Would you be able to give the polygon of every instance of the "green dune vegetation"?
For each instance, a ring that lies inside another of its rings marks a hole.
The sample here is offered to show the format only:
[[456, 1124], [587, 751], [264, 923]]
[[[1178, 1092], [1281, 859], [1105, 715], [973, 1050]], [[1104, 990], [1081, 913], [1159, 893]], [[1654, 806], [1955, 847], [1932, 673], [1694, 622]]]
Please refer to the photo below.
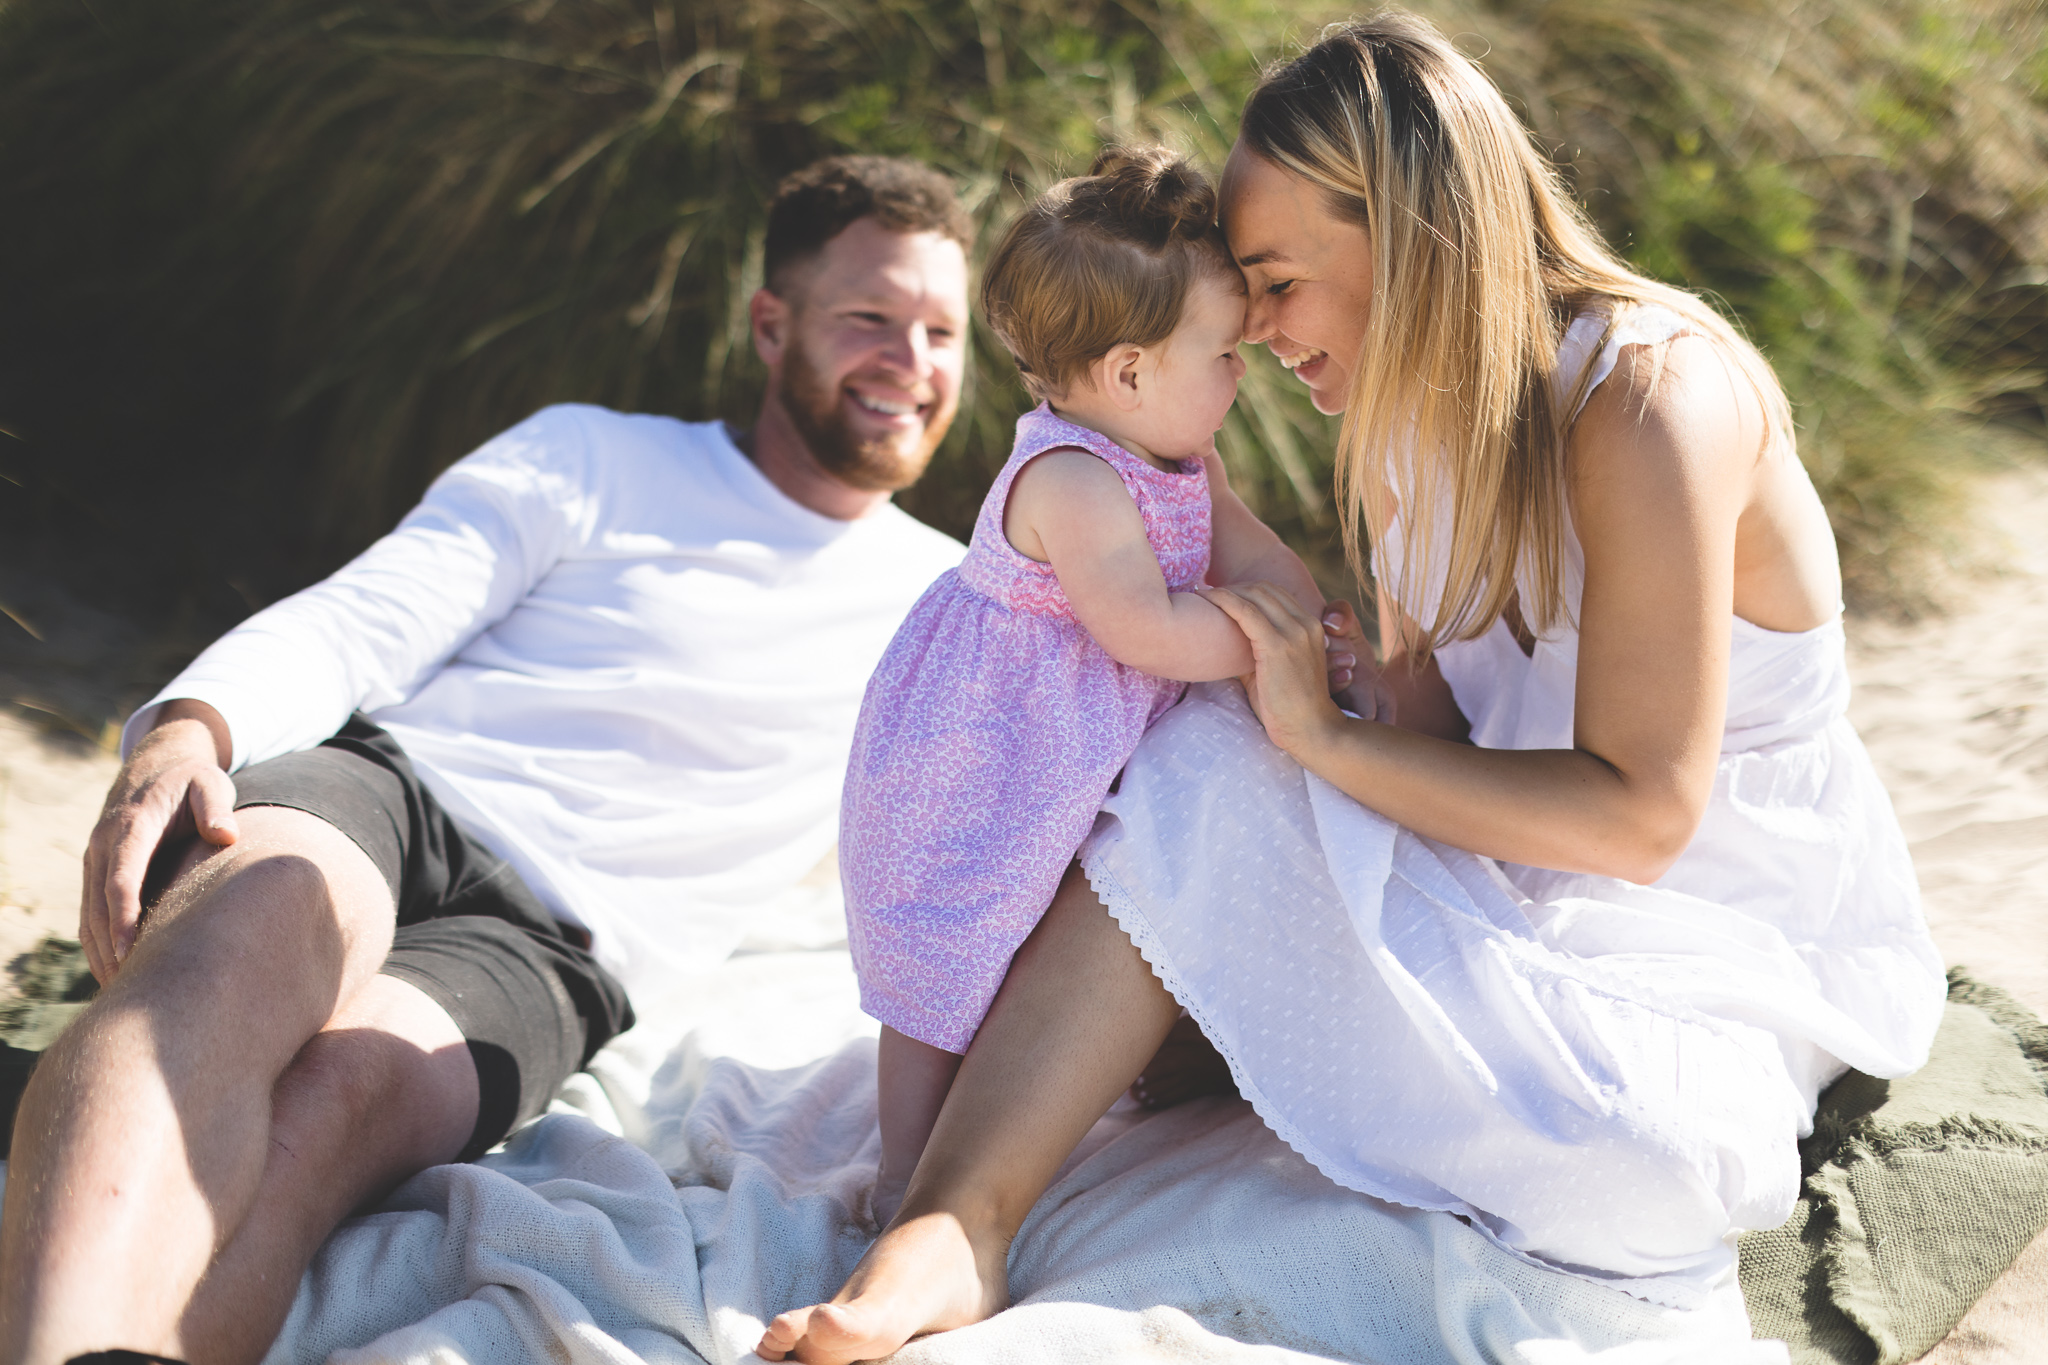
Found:
[[[1084, 165], [1104, 138], [1162, 138], [1219, 165], [1255, 72], [1350, 11], [1294, 0], [0, 0], [0, 490], [0, 555], [53, 554], [91, 591], [163, 617], [232, 615], [316, 577], [390, 525], [445, 463], [542, 404], [571, 399], [694, 417], [747, 415], [758, 393], [743, 304], [759, 278], [761, 201], [780, 174], [821, 154], [855, 149], [922, 156], [954, 172], [986, 233], [1031, 191]], [[1929, 570], [1968, 536], [1963, 491], [1971, 469], [2039, 450], [2048, 406], [2048, 10], [2026, 0], [1417, 0], [1508, 92], [1612, 240], [1651, 275], [1712, 293], [1772, 357], [1797, 407], [1803, 452], [1833, 512], [1855, 603], [1899, 611], [1925, 605]], [[1343, 560], [1328, 494], [1332, 429], [1264, 356], [1255, 357], [1223, 448], [1251, 501], [1340, 586]], [[904, 500], [919, 515], [963, 535], [1025, 400], [1004, 355], [982, 335], [963, 418], [933, 474]]]

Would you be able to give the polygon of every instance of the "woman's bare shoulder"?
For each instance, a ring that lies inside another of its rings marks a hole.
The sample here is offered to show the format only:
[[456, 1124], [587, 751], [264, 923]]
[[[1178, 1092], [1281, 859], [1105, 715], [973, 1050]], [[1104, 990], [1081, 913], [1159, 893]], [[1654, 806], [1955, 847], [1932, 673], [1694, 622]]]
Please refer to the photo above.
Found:
[[1718, 340], [1696, 333], [1682, 332], [1662, 342], [1633, 342], [1620, 347], [1613, 371], [1592, 391], [1571, 427], [1568, 443], [1573, 474], [1597, 476], [1620, 462], [1632, 463], [1646, 459], [1678, 459], [1693, 465], [1693, 474], [1743, 481], [1768, 449], [1768, 425], [1764, 403], [1751, 379]]
[[1732, 605], [1736, 615], [1771, 630], [1802, 631], [1832, 618], [1839, 608], [1840, 585], [1832, 532], [1810, 480], [1788, 445], [1773, 442], [1764, 404], [1750, 375], [1712, 338], [1686, 333], [1659, 344], [1623, 346], [1613, 374], [1593, 392], [1571, 432], [1570, 451], [1574, 513], [1583, 534], [1616, 517], [1666, 525], [1676, 535], [1684, 524], [1726, 526], [1732, 534]]

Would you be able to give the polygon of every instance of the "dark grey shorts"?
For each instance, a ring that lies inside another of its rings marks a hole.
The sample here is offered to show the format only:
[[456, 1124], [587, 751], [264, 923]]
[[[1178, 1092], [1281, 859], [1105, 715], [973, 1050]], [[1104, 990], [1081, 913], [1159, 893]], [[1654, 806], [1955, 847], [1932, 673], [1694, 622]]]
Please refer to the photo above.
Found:
[[461, 829], [423, 786], [396, 740], [359, 714], [335, 735], [315, 748], [252, 765], [235, 775], [237, 807], [282, 806], [313, 814], [340, 829], [372, 859], [391, 888], [398, 915], [394, 942], [382, 972], [418, 987], [447, 1011], [466, 1039], [479, 1076], [480, 1102], [475, 1129], [459, 1160], [474, 1160], [514, 1127], [540, 1113], [563, 1081], [634, 1020], [624, 988], [587, 952], [587, 936], [557, 921], [509, 865]]

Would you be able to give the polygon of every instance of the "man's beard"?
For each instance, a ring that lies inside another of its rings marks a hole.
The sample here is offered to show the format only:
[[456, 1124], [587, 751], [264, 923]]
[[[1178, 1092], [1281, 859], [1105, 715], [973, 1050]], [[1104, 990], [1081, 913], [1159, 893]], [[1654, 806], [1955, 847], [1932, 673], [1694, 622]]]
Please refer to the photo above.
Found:
[[799, 339], [792, 334], [785, 347], [778, 402], [820, 466], [840, 482], [863, 491], [894, 491], [909, 487], [921, 476], [950, 425], [952, 411], [936, 410], [923, 430], [896, 437], [858, 437], [840, 406], [840, 391], [828, 383], [810, 362]]

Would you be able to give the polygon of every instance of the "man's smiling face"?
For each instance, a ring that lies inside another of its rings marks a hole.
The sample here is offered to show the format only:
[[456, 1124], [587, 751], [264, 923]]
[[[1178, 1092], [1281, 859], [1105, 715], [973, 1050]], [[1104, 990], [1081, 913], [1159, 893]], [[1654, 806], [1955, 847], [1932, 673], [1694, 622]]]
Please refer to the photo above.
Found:
[[770, 371], [772, 394], [821, 467], [842, 483], [866, 491], [891, 491], [907, 487], [921, 475], [955, 415], [965, 363], [968, 326], [967, 263], [961, 244], [936, 232], [894, 232], [869, 217], [851, 223], [810, 260], [792, 269], [779, 316], [763, 329], [757, 316], [757, 341]]

